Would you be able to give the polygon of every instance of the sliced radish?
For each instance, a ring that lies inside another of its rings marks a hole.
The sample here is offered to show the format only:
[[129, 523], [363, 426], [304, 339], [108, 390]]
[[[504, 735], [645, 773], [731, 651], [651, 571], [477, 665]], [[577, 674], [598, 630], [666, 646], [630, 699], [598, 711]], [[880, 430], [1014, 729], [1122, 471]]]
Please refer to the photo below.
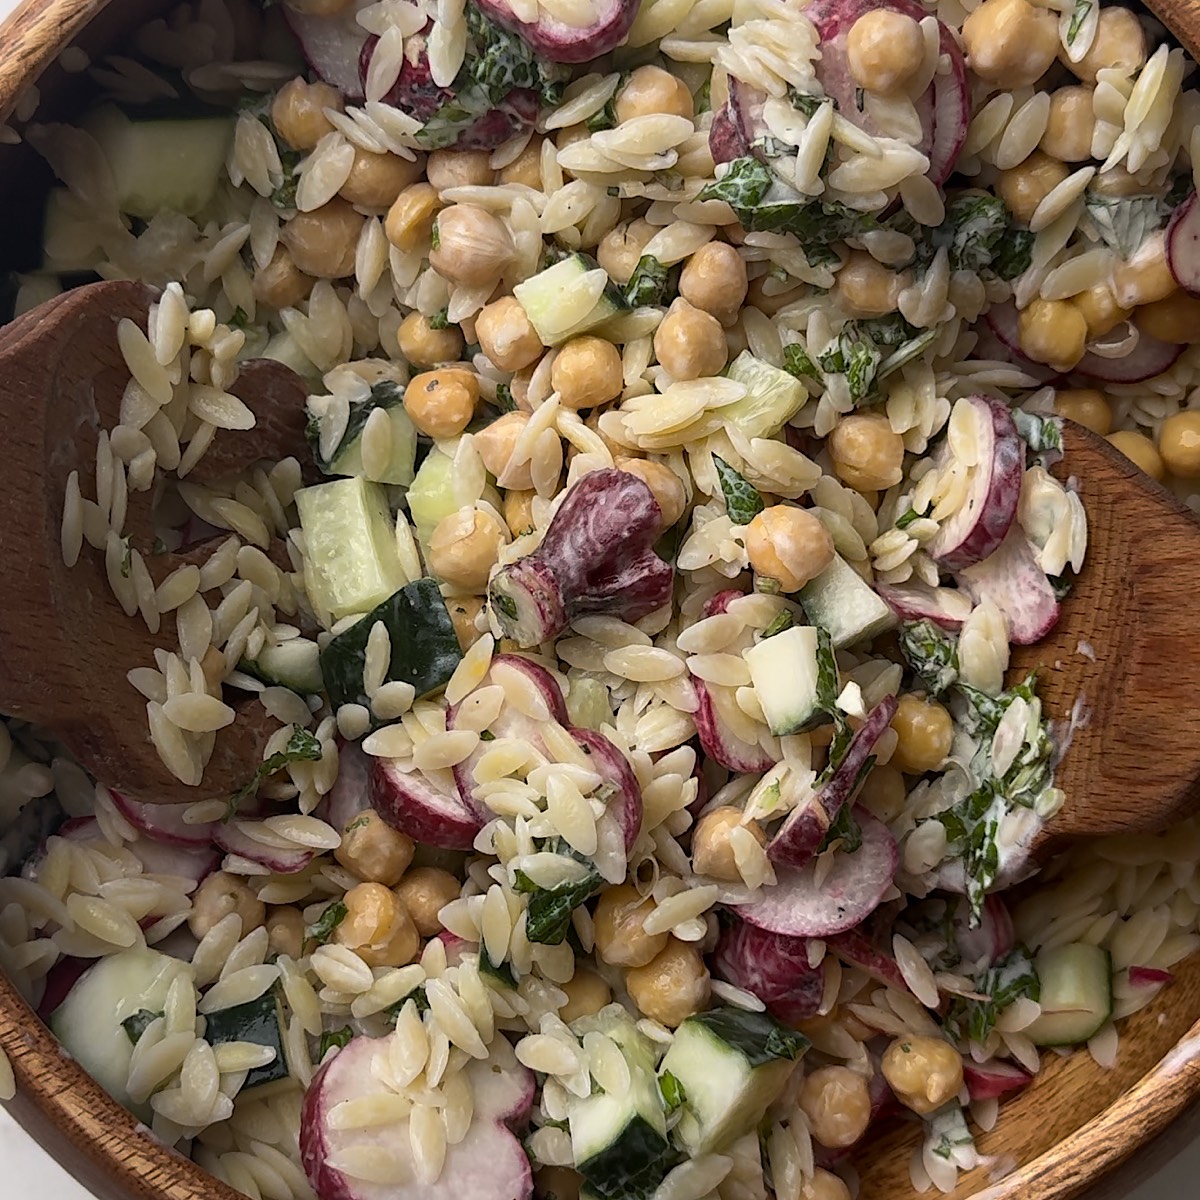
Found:
[[301, 12], [291, 5], [283, 5], [284, 15], [299, 43], [305, 58], [320, 79], [336, 88], [349, 101], [360, 101], [364, 98], [359, 69], [360, 56], [368, 33], [356, 20], [357, 12], [374, 0], [353, 0], [349, 7], [333, 16], [324, 16]]
[[944, 587], [932, 587], [920, 582], [912, 582], [899, 585], [876, 584], [876, 592], [903, 621], [929, 620], [947, 630], [958, 631], [972, 610], [973, 605], [969, 597], [956, 589]]
[[996, 1099], [1022, 1089], [1032, 1082], [1033, 1076], [1017, 1065], [1001, 1060], [993, 1060], [983, 1063], [975, 1063], [968, 1060], [964, 1062], [964, 1079], [972, 1101]]
[[757, 996], [778, 1019], [788, 1024], [814, 1017], [819, 1011], [824, 992], [825, 974], [823, 964], [811, 967], [808, 956], [809, 940], [770, 932], [741, 921], [722, 932], [713, 957], [713, 964], [718, 977]]
[[324, 810], [320, 815], [335, 829], [340, 833], [345, 831], [347, 825], [360, 814], [371, 807], [369, 782], [371, 758], [361, 748], [357, 742], [339, 740], [338, 774], [334, 784], [324, 801]]
[[854, 853], [835, 852], [831, 869], [818, 882], [815, 861], [800, 869], [778, 867], [776, 885], [762, 888], [760, 897], [746, 903], [731, 905], [741, 918], [761, 929], [797, 937], [827, 937], [854, 928], [872, 913], [891, 888], [900, 858], [896, 844], [888, 829], [860, 806], [854, 810], [863, 834], [862, 846]]
[[[390, 1039], [355, 1038], [319, 1070], [306, 1091], [300, 1117], [300, 1161], [320, 1200], [527, 1200], [532, 1194], [532, 1169], [520, 1141], [508, 1127], [524, 1124], [533, 1101], [535, 1082], [533, 1074], [517, 1062], [508, 1040], [500, 1034], [493, 1040], [487, 1060], [473, 1061], [465, 1068], [474, 1110], [470, 1125], [463, 1139], [446, 1147], [444, 1164], [435, 1184], [419, 1183], [413, 1173], [407, 1118], [387, 1124], [364, 1124], [338, 1129], [331, 1120], [332, 1111], [343, 1102], [393, 1094], [372, 1069], [378, 1054], [387, 1056]], [[387, 1184], [368, 1182], [337, 1168], [337, 1156], [364, 1155], [374, 1149], [409, 1162], [402, 1182]]]
[[1175, 978], [1174, 974], [1167, 970], [1145, 966], [1135, 966], [1128, 968], [1130, 986], [1138, 988], [1147, 987], [1157, 987], [1172, 983]]
[[1032, 548], [1019, 526], [1014, 524], [998, 549], [986, 559], [959, 572], [955, 579], [978, 602], [991, 599], [1007, 620], [1010, 641], [1019, 645], [1033, 644], [1046, 635], [1057, 623], [1060, 608], [1049, 581], [1036, 560]]
[[61, 1005], [83, 974], [95, 963], [95, 959], [87, 959], [72, 957], [64, 957], [56, 962], [48, 971], [44, 980], [44, 990], [40, 1001], [37, 1006], [37, 1014], [44, 1022]]
[[641, 790], [632, 768], [622, 752], [608, 739], [596, 731], [572, 727], [570, 734], [588, 757], [594, 770], [615, 790], [606, 805], [606, 812], [600, 823], [610, 821], [615, 824], [617, 837], [628, 855], [642, 829], [643, 805]]
[[1184, 346], [1164, 342], [1140, 331], [1137, 342], [1131, 352], [1118, 358], [1107, 357], [1091, 352], [1087, 353], [1074, 369], [1075, 373], [1085, 376], [1089, 379], [1112, 383], [1134, 383], [1157, 377], [1171, 368], [1184, 351]]
[[[221, 854], [214, 846], [182, 846], [168, 844], [145, 838], [123, 844], [141, 863], [146, 874], [171, 876], [191, 880], [197, 885], [220, 866]], [[85, 817], [68, 820], [57, 830], [57, 835], [68, 840], [84, 843], [104, 842], [105, 838], [95, 817]]]
[[443, 928], [436, 936], [444, 945], [448, 966], [458, 966], [462, 959], [463, 955], [475, 949], [475, 944]]
[[[1024, 469], [1024, 447], [1007, 404], [991, 396], [976, 395], [957, 402], [951, 421], [962, 411], [968, 416], [977, 455], [976, 463], [970, 470], [967, 496], [960, 509], [944, 520], [927, 548], [930, 556], [946, 570], [957, 571], [982, 561], [998, 549], [1013, 523], [1016, 514]], [[953, 459], [953, 450], [948, 437], [935, 456], [935, 467], [945, 467]]]
[[702, 609], [702, 617], [708, 617], [726, 612], [730, 604], [746, 595], [743, 591], [736, 589], [726, 589], [715, 594], [706, 601]]
[[475, 837], [484, 823], [458, 794], [441, 790], [415, 769], [401, 769], [400, 760], [377, 758], [372, 763], [370, 786], [372, 805], [387, 823], [418, 841], [441, 848], [463, 850], [472, 848]]
[[501, 26], [516, 33], [543, 57], [555, 62], [572, 64], [589, 62], [613, 50], [623, 42], [633, 24], [640, 6], [640, 0], [591, 0], [592, 20], [578, 27], [555, 17], [545, 8], [540, 8], [536, 22], [521, 21], [504, 0], [478, 0], [479, 8]]
[[691, 681], [696, 693], [697, 707], [693, 717], [702, 747], [706, 754], [729, 770], [744, 773], [762, 773], [774, 766], [775, 760], [759, 744], [746, 741], [734, 732], [734, 722], [743, 723], [749, 720], [737, 707], [734, 689], [708, 683], [694, 677]]
[[972, 928], [970, 906], [965, 897], [960, 900], [955, 909], [952, 920], [955, 944], [963, 960], [972, 964], [983, 962], [990, 964], [998, 961], [1010, 953], [1015, 945], [1015, 932], [1011, 916], [1005, 903], [996, 893], [989, 893], [985, 899], [978, 924]]
[[[750, 147], [731, 103], [727, 102], [714, 115], [709, 134], [709, 147], [714, 163], [728, 162], [750, 154]], [[735, 81], [731, 78], [730, 82], [731, 88]]]
[[826, 939], [827, 948], [840, 959], [867, 972], [875, 980], [903, 992], [909, 991], [909, 987], [891, 951], [882, 948], [861, 929], [855, 928]]
[[897, 710], [898, 702], [895, 696], [887, 696], [872, 709], [863, 725], [855, 732], [843, 758], [830, 779], [817, 790], [808, 802], [797, 806], [787, 817], [768, 845], [768, 856], [778, 865], [800, 869], [812, 860], [844, 806], [851, 801], [875, 744], [887, 729]]
[[110, 790], [114, 805], [123, 817], [140, 832], [151, 839], [170, 845], [193, 846], [211, 846], [218, 823], [189, 824], [183, 819], [187, 806], [150, 804], [134, 800], [115, 790]]
[[1200, 295], [1200, 206], [1197, 199], [1197, 194], [1194, 190], [1174, 211], [1168, 224], [1165, 237], [1167, 262], [1172, 275], [1179, 285], [1190, 293]]
[[236, 855], [265, 867], [270, 871], [281, 874], [293, 874], [304, 870], [311, 862], [315, 855], [315, 851], [297, 848], [291, 849], [269, 846], [253, 838], [241, 828], [241, 823], [235, 820], [215, 825], [213, 837], [215, 844], [227, 853]]
[[1019, 332], [1019, 314], [1015, 304], [1011, 300], [999, 305], [993, 305], [984, 315], [984, 327], [976, 329], [978, 343], [971, 357], [991, 361], [1009, 362], [1041, 385], [1060, 378], [1060, 373], [1043, 364], [1036, 363], [1022, 353]]

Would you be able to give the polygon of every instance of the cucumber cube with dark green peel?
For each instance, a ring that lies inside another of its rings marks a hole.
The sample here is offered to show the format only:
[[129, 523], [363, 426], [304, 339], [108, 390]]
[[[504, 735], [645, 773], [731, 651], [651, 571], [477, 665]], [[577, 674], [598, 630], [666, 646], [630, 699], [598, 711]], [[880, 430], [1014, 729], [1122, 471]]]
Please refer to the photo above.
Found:
[[283, 1044], [283, 1019], [277, 994], [272, 990], [262, 996], [242, 1004], [218, 1010], [207, 1015], [206, 1040], [212, 1045], [235, 1042], [248, 1042], [273, 1048], [275, 1052], [275, 1059], [267, 1065], [249, 1070], [242, 1092], [289, 1078], [289, 1071]]

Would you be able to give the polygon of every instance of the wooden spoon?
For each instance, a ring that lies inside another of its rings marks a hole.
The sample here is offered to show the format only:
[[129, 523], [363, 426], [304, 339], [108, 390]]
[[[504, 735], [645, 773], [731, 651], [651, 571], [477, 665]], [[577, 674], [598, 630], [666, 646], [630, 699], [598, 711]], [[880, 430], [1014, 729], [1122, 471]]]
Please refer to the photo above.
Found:
[[1067, 796], [1062, 809], [1044, 826], [1031, 847], [1035, 857], [1044, 858], [1069, 837], [1161, 831], [1195, 813], [1200, 792], [1200, 707], [1195, 697], [1196, 631], [1192, 614], [1200, 593], [1200, 519], [1101, 437], [1070, 421], [1063, 421], [1064, 458], [1051, 469], [1059, 479], [1073, 478], [1088, 518], [1089, 543], [1084, 566], [1064, 602], [1057, 627], [1038, 644], [1013, 648], [1008, 683], [1015, 683], [1036, 668], [1044, 711], [1057, 721], [1068, 722], [1078, 701], [1077, 722], [1054, 780]]
[[[139, 618], [127, 618], [108, 586], [102, 553], [86, 544], [75, 568], [63, 563], [60, 535], [66, 480], [77, 468], [84, 496], [94, 496], [97, 433], [118, 425], [121, 398], [129, 376], [115, 337], [118, 320], [129, 317], [144, 327], [155, 290], [135, 282], [115, 281], [89, 285], [62, 295], [0, 329], [0, 417], [7, 434], [6, 462], [0, 476], [0, 558], [6, 569], [4, 604], [0, 616], [0, 711], [51, 729], [96, 778], [146, 802], [178, 803], [231, 794], [251, 778], [275, 724], [257, 702], [241, 697], [237, 721], [219, 733], [201, 786], [186, 786], [167, 771], [149, 738], [145, 700], [125, 678], [131, 667], [153, 665], [155, 646], [177, 649], [176, 624], [167, 614], [155, 636]], [[217, 434], [196, 476], [209, 480], [243, 471], [259, 460], [304, 455], [304, 384], [290, 369], [267, 359], [245, 363], [233, 388], [257, 415], [253, 436]], [[204, 543], [181, 554], [153, 554], [152, 492], [130, 493], [124, 532], [144, 557], [156, 584], [183, 562], [204, 561], [213, 545]]]

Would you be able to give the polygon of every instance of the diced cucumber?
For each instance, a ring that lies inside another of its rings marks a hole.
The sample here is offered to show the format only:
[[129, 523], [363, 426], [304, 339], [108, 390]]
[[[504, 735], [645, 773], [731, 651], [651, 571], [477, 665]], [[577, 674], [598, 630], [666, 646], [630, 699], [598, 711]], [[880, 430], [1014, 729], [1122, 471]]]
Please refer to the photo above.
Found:
[[419, 541], [426, 549], [437, 525], [443, 518], [457, 511], [460, 506], [454, 491], [454, 463], [452, 458], [435, 448], [426, 457], [417, 470], [406, 495], [409, 512]]
[[133, 1104], [126, 1087], [134, 1044], [123, 1023], [141, 1012], [162, 1013], [172, 982], [182, 976], [190, 981], [193, 973], [188, 963], [145, 947], [130, 949], [100, 959], [81, 976], [49, 1019], [50, 1029], [87, 1071], [114, 1099], [148, 1121], [149, 1104]]
[[726, 376], [747, 387], [747, 396], [721, 409], [722, 417], [730, 424], [735, 425], [748, 438], [770, 438], [802, 408], [807, 399], [807, 391], [801, 381], [784, 371], [754, 356], [748, 351], [744, 351], [727, 367]]
[[544, 344], [554, 346], [594, 328], [629, 308], [622, 295], [595, 261], [585, 255], [577, 253], [563, 259], [514, 287], [513, 292]]
[[574, 1023], [572, 1029], [581, 1035], [593, 1029], [607, 1035], [618, 1045], [629, 1069], [630, 1085], [622, 1094], [599, 1093], [569, 1102], [568, 1118], [574, 1162], [592, 1192], [603, 1197], [620, 1197], [630, 1192], [630, 1184], [654, 1170], [668, 1150], [665, 1117], [655, 1075], [655, 1054], [649, 1039], [638, 1030], [625, 1010], [614, 1004], [597, 1014]]
[[275, 1050], [275, 1060], [264, 1066], [251, 1069], [242, 1088], [242, 1092], [290, 1078], [284, 1047], [283, 1031], [284, 1025], [277, 993], [273, 989], [254, 1000], [207, 1014], [206, 1039], [212, 1045], [238, 1041], [269, 1047]]
[[223, 176], [225, 163], [233, 135], [233, 118], [212, 116], [169, 119], [132, 120], [115, 105], [105, 104], [89, 117], [84, 127], [96, 139], [110, 167], [117, 188], [119, 205], [122, 212], [148, 221], [165, 209], [193, 217], [210, 202]]
[[723, 1006], [691, 1016], [679, 1026], [660, 1067], [660, 1077], [668, 1072], [683, 1089], [683, 1106], [672, 1136], [689, 1154], [718, 1153], [757, 1125], [772, 1102], [782, 1093], [798, 1059], [810, 1045], [804, 1036], [783, 1026], [768, 1014]]
[[613, 721], [613, 706], [608, 688], [596, 678], [572, 674], [566, 703], [572, 726], [596, 730]]
[[44, 213], [42, 242], [44, 250], [44, 265], [47, 270], [55, 272], [69, 272], [91, 270], [104, 258], [97, 232], [98, 226], [82, 201], [65, 188], [55, 188], [48, 193]]
[[[312, 415], [311, 401], [308, 436], [319, 466], [327, 475], [362, 476], [384, 484], [407, 487], [414, 479], [417, 432], [402, 403], [403, 393], [392, 380], [381, 380], [372, 386], [368, 399], [350, 405], [350, 416], [340, 441], [328, 459], [323, 459], [319, 453], [321, 428], [328, 415]], [[385, 468], [370, 475], [364, 468], [362, 454], [362, 437], [368, 420], [374, 411], [383, 408], [389, 417], [391, 453]]]
[[297, 490], [295, 498], [306, 545], [304, 574], [307, 594], [318, 616], [328, 626], [349, 614], [369, 612], [409, 581], [397, 553], [394, 525], [382, 486], [354, 476]]
[[809, 621], [828, 630], [835, 648], [845, 648], [874, 637], [895, 626], [895, 617], [891, 609], [841, 556], [835, 554], [832, 564], [799, 592], [798, 598]]
[[1113, 1007], [1112, 966], [1108, 951], [1088, 943], [1071, 943], [1042, 950], [1035, 958], [1034, 965], [1040, 984], [1041, 1014], [1023, 1030], [1035, 1044], [1047, 1046], [1080, 1044], [1087, 1041], [1110, 1019]]
[[827, 719], [820, 704], [818, 651], [819, 647], [818, 630], [812, 626], [794, 626], [753, 645], [743, 653], [759, 701], [772, 733], [780, 737], [798, 732]]
[[239, 665], [242, 671], [267, 683], [286, 687], [301, 695], [317, 694], [325, 690], [319, 659], [319, 648], [315, 642], [302, 638], [295, 638], [273, 646], [265, 646], [255, 660], [245, 660]]

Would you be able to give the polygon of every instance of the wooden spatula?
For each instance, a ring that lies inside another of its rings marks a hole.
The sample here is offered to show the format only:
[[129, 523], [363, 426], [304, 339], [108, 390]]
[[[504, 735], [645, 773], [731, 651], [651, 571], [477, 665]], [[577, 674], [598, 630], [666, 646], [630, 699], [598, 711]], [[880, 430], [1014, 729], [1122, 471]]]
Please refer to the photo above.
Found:
[[[108, 586], [102, 553], [85, 544], [79, 562], [68, 570], [61, 555], [60, 534], [66, 480], [76, 468], [84, 495], [95, 495], [95, 453], [99, 429], [114, 429], [129, 374], [117, 344], [116, 326], [126, 316], [143, 326], [156, 291], [138, 283], [118, 281], [92, 284], [67, 293], [0, 329], [0, 417], [7, 439], [0, 475], [0, 565], [5, 575], [0, 613], [0, 711], [51, 728], [96, 778], [146, 802], [177, 803], [230, 794], [251, 778], [274, 724], [259, 704], [240, 700], [238, 720], [220, 733], [200, 787], [183, 785], [166, 770], [149, 738], [144, 699], [126, 680], [130, 668], [153, 664], [154, 647], [176, 648], [174, 620], [165, 619], [158, 635], [151, 635], [142, 621], [126, 617]], [[291, 370], [267, 359], [245, 363], [233, 390], [257, 413], [253, 435], [217, 435], [194, 477], [210, 479], [239, 472], [259, 460], [304, 455], [304, 384]], [[153, 554], [152, 493], [131, 493], [125, 531], [145, 558], [156, 584], [184, 561], [203, 561], [213, 548], [202, 544], [183, 554]]]
[[1065, 601], [1057, 627], [1037, 645], [1013, 648], [1009, 683], [1037, 668], [1045, 713], [1067, 723], [1078, 700], [1078, 721], [1054, 780], [1065, 792], [1065, 805], [1045, 826], [1032, 846], [1035, 857], [1043, 857], [1068, 837], [1159, 831], [1194, 813], [1200, 798], [1200, 704], [1196, 692], [1195, 669], [1200, 656], [1200, 519], [1100, 436], [1070, 421], [1064, 421], [1064, 457], [1051, 471], [1061, 479], [1074, 479], [1088, 517], [1089, 543], [1085, 564]]

